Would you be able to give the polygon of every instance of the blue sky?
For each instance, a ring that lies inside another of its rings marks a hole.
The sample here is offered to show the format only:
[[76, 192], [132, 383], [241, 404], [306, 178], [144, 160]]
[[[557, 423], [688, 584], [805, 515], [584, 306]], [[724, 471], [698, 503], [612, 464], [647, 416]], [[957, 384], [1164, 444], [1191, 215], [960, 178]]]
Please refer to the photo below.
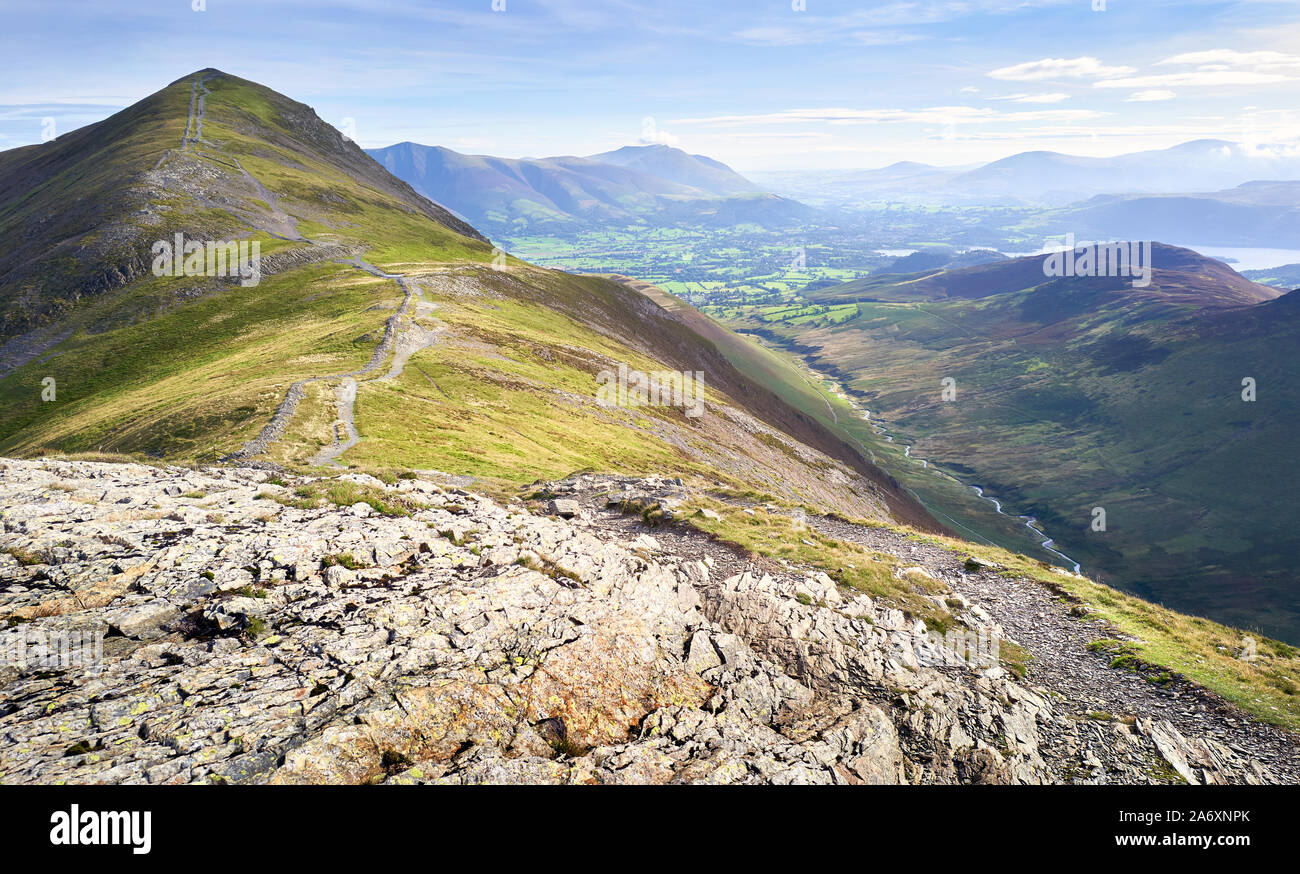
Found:
[[745, 170], [879, 167], [900, 159], [964, 165], [1036, 148], [1103, 156], [1209, 137], [1256, 143], [1300, 144], [1300, 2], [1294, 0], [1108, 0], [1095, 12], [1093, 0], [926, 0], [866, 2], [767, 0], [496, 0], [419, 0], [0, 0], [0, 149], [41, 141], [44, 118], [62, 132], [104, 117], [190, 72], [211, 66], [267, 85], [313, 106], [328, 123], [349, 127], [367, 148], [407, 140], [508, 157], [590, 153], [653, 140], [711, 155]]

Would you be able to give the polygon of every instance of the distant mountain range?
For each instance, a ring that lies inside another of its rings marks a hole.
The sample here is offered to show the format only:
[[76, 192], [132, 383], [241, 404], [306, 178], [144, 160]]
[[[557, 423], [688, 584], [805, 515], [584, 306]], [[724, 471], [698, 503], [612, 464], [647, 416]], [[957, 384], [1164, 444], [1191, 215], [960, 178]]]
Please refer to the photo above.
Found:
[[721, 162], [664, 145], [630, 146], [596, 155], [514, 159], [460, 153], [449, 149], [406, 142], [368, 151], [386, 170], [499, 241], [539, 234], [570, 234], [635, 225], [713, 227], [754, 224], [771, 230], [817, 220], [835, 223], [831, 216], [900, 202], [1038, 210], [1005, 229], [1009, 237], [1054, 237], [1073, 232], [1078, 239], [1157, 239], [1204, 245], [1300, 248], [1300, 156], [1279, 148], [1251, 148], [1221, 140], [1198, 140], [1170, 148], [1099, 159], [1043, 151], [1022, 153], [980, 166], [940, 167], [907, 161], [872, 170], [758, 173], [752, 181]]
[[514, 159], [462, 154], [446, 148], [406, 142], [367, 151], [383, 166], [429, 199], [450, 209], [497, 239], [532, 233], [573, 232], [605, 226], [649, 222], [657, 224], [732, 225], [750, 223], [777, 228], [808, 218], [814, 211], [793, 200], [770, 194], [718, 161], [662, 145], [632, 146], [588, 157], [565, 156], [536, 159]]
[[1169, 239], [1191, 244], [1300, 249], [1300, 181], [1253, 181], [1222, 191], [1204, 193], [1100, 195], [1064, 209], [1045, 212], [1017, 226], [1019, 230], [1050, 235], [1070, 231], [1080, 239]]
[[754, 174], [758, 181], [773, 190], [815, 205], [848, 206], [886, 199], [1015, 205], [1062, 206], [1104, 194], [1164, 194], [1222, 190], [1261, 180], [1300, 181], [1300, 154], [1284, 148], [1252, 148], [1224, 140], [1191, 141], [1168, 149], [1145, 151], [1104, 158], [1083, 157], [1044, 151], [1024, 152], [977, 167], [940, 167], [905, 161], [878, 170]]
[[858, 209], [883, 201], [941, 201], [942, 186], [963, 171], [974, 169], [976, 165], [961, 167], [939, 167], [905, 160], [879, 169], [759, 171], [749, 174], [755, 181], [770, 190], [815, 206], [835, 208]]
[[1099, 194], [1128, 193], [1169, 193], [1216, 190], [1258, 180], [1300, 180], [1300, 155], [1265, 150], [1256, 151], [1222, 140], [1198, 140], [1163, 150], [1146, 151], [1107, 158], [1087, 158], [1048, 152], [1025, 152], [955, 176], [947, 186], [968, 195], [1017, 201], [1063, 204]]
[[[1252, 305], [1276, 298], [1279, 292], [1242, 277], [1223, 262], [1187, 249], [1155, 243], [1151, 247], [1150, 261], [1155, 279], [1149, 289], [1136, 289], [1127, 277], [1078, 278], [1077, 282], [1064, 282], [1064, 278], [1048, 279], [1043, 263], [1052, 257], [1049, 253], [1011, 259], [997, 259], [997, 253], [989, 253], [985, 263], [925, 269], [906, 275], [882, 273], [819, 290], [816, 300], [892, 302], [932, 301], [953, 298], [979, 300], [1011, 291], [1034, 290], [1042, 292], [1033, 298], [1035, 307], [1050, 299], [1071, 300], [1070, 314], [1074, 316], [1082, 298], [1074, 293], [1086, 291], [1089, 298], [1115, 294], [1129, 303], [1139, 300], [1205, 308]], [[900, 259], [895, 264], [902, 267], [909, 259]]]

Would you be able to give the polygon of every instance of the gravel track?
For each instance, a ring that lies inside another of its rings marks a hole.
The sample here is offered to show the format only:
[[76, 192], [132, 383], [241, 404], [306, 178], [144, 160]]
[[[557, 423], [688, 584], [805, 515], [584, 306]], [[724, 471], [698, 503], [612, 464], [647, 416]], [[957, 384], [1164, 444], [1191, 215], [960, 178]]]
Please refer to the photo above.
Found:
[[1110, 655], [1089, 652], [1087, 645], [1097, 639], [1125, 637], [1102, 620], [1071, 615], [1071, 605], [1044, 583], [1030, 578], [1010, 578], [995, 572], [967, 573], [962, 554], [922, 544], [892, 530], [857, 525], [832, 518], [809, 516], [809, 524], [826, 534], [861, 544], [925, 568], [957, 592], [985, 609], [1004, 629], [1008, 637], [1027, 649], [1033, 657], [1028, 678], [1058, 694], [1063, 704], [1082, 718], [1096, 712], [1169, 720], [1183, 735], [1209, 737], [1259, 761], [1291, 783], [1300, 783], [1300, 738], [1282, 729], [1262, 723], [1207, 690], [1180, 678], [1158, 686], [1135, 672], [1109, 667]]
[[360, 442], [361, 437], [355, 426], [354, 409], [358, 380], [377, 372], [391, 353], [394, 360], [388, 372], [380, 379], [389, 380], [400, 375], [410, 355], [436, 341], [436, 332], [417, 325], [411, 318], [421, 291], [402, 274], [392, 274], [358, 258], [340, 261], [377, 277], [395, 280], [405, 295], [397, 310], [386, 320], [383, 336], [375, 348], [369, 361], [361, 368], [343, 373], [312, 377], [293, 383], [274, 412], [271, 420], [256, 437], [222, 461], [243, 461], [264, 453], [272, 442], [282, 437], [305, 392], [305, 387], [313, 382], [343, 380], [336, 390], [337, 418], [333, 425], [335, 432], [334, 440], [311, 459], [313, 465], [336, 464], [340, 455]]

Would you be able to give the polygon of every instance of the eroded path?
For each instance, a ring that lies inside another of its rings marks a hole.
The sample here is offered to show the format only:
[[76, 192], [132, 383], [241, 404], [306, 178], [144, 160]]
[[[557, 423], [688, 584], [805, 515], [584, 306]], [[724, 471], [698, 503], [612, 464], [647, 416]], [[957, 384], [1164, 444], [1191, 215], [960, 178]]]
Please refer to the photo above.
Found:
[[182, 149], [187, 150], [198, 144], [202, 139], [202, 128], [205, 110], [205, 97], [212, 92], [206, 88], [205, 82], [210, 76], [204, 75], [196, 78], [192, 86], [190, 112], [187, 121], [186, 131], [182, 141]]
[[338, 417], [333, 426], [335, 436], [333, 442], [312, 457], [309, 464], [316, 465], [336, 464], [337, 457], [360, 442], [360, 437], [355, 427], [354, 410], [357, 388], [357, 381], [351, 377], [345, 377], [335, 389], [336, 403]]
[[337, 458], [362, 440], [355, 426], [354, 410], [358, 383], [356, 378], [368, 376], [379, 368], [391, 351], [392, 359], [387, 373], [372, 381], [379, 382], [392, 380], [400, 376], [409, 358], [415, 353], [434, 344], [442, 331], [441, 326], [427, 329], [414, 320], [422, 305], [430, 310], [433, 305], [423, 302], [421, 288], [402, 274], [392, 274], [359, 259], [353, 259], [347, 263], [378, 277], [395, 280], [404, 293], [403, 300], [394, 314], [386, 321], [384, 335], [367, 365], [356, 371], [342, 375], [342, 382], [336, 389], [337, 418], [333, 426], [335, 434], [333, 441], [310, 459], [313, 465], [337, 464]]
[[283, 436], [305, 393], [306, 386], [318, 382], [341, 381], [336, 390], [337, 417], [333, 425], [335, 433], [333, 442], [310, 459], [312, 464], [332, 464], [346, 450], [356, 445], [361, 439], [355, 427], [354, 414], [357, 380], [377, 372], [397, 344], [402, 322], [410, 308], [415, 294], [414, 286], [400, 275], [387, 273], [358, 259], [343, 262], [379, 277], [396, 280], [404, 293], [404, 299], [395, 313], [386, 320], [383, 335], [366, 364], [354, 370], [340, 373], [310, 377], [293, 383], [274, 412], [270, 421], [255, 438], [223, 460], [228, 461], [246, 460], [266, 452], [270, 445]]

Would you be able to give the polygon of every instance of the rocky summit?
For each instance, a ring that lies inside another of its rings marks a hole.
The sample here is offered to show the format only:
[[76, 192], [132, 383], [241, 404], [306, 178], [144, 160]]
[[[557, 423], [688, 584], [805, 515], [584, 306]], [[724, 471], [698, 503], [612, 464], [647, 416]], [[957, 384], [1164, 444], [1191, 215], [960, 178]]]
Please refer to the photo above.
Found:
[[[587, 476], [547, 486], [551, 501], [493, 500], [435, 474], [411, 473], [387, 483], [359, 473], [319, 480], [250, 467], [168, 468], [46, 459], [0, 461], [3, 532], [0, 536], [0, 783], [777, 783], [782, 784], [1295, 782], [1293, 737], [1276, 730], [1232, 731], [1250, 720], [1210, 711], [1184, 722], [1143, 712], [1137, 720], [1088, 712], [1045, 671], [1018, 677], [999, 664], [956, 658], [916, 618], [815, 571], [749, 554], [670, 518], [681, 481]], [[991, 577], [957, 557], [921, 551], [900, 537], [877, 548], [905, 552], [913, 564], [898, 571], [952, 587], [935, 601], [968, 624], [1005, 633], [1031, 594], [977, 604]], [[656, 497], [666, 516], [656, 528], [626, 510], [629, 495]], [[861, 528], [880, 540], [895, 532]]]

